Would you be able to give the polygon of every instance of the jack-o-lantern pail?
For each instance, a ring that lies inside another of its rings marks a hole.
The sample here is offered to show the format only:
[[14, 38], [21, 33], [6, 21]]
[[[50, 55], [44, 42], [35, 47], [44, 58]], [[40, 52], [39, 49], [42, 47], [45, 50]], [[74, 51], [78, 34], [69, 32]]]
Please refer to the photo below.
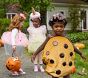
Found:
[[18, 57], [9, 57], [6, 61], [6, 68], [10, 71], [19, 71], [19, 70], [21, 67], [21, 62]]

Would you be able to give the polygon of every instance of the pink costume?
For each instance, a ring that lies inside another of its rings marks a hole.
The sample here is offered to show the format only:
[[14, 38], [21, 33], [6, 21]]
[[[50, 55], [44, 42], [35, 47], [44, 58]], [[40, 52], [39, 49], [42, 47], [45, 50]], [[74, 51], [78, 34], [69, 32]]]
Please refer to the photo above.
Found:
[[[23, 52], [23, 47], [27, 47], [28, 43], [28, 40], [25, 34], [20, 31], [19, 30], [16, 36], [16, 51], [19, 53]], [[12, 54], [12, 44], [11, 33], [13, 32], [8, 31], [6, 32], [4, 32], [1, 38], [3, 40], [6, 54], [8, 55]]]

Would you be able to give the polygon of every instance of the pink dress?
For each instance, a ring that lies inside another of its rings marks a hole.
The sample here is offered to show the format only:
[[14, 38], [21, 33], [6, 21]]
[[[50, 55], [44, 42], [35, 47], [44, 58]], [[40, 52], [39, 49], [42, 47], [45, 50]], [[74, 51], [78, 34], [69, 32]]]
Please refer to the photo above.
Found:
[[[28, 38], [27, 40], [26, 34], [25, 34], [20, 31], [19, 31], [16, 37], [16, 47], [17, 45], [16, 49], [18, 53], [24, 52], [23, 51], [23, 47], [27, 47], [28, 43]], [[9, 55], [10, 55], [10, 52], [12, 55], [12, 49], [11, 36], [11, 32], [9, 31], [5, 32], [4, 32], [1, 38], [3, 40], [6, 54]]]

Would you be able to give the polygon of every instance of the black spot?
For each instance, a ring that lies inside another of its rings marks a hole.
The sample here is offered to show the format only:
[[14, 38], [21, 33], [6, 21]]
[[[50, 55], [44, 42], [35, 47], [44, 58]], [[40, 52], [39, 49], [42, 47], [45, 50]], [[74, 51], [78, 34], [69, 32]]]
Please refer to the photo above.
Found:
[[65, 54], [64, 56], [64, 53], [61, 53], [60, 56], [62, 58], [64, 58]]
[[46, 65], [46, 64], [43, 60], [43, 64]]
[[70, 56], [73, 56], [73, 52], [70, 52]]
[[64, 44], [64, 48], [67, 49], [68, 47], [68, 45], [66, 44]]
[[70, 60], [69, 65], [70, 66], [72, 66], [72, 62]]
[[61, 71], [59, 70], [57, 71], [56, 72], [57, 75], [61, 74]]
[[54, 62], [55, 61], [51, 59], [50, 62], [51, 63], [53, 64]]
[[46, 64], [45, 59], [42, 60], [44, 65], [47, 65], [47, 62]]
[[62, 66], [66, 66], [66, 62], [61, 63], [64, 65]]

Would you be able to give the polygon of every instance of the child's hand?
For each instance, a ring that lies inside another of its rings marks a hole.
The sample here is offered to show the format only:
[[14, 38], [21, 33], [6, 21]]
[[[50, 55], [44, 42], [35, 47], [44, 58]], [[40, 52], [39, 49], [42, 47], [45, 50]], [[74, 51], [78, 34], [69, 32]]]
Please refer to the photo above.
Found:
[[14, 53], [16, 50], [16, 46], [14, 45], [12, 47]]
[[82, 54], [81, 57], [83, 60], [86, 60], [86, 56], [85, 58]]
[[31, 58], [32, 63], [35, 59], [36, 55], [33, 54]]

